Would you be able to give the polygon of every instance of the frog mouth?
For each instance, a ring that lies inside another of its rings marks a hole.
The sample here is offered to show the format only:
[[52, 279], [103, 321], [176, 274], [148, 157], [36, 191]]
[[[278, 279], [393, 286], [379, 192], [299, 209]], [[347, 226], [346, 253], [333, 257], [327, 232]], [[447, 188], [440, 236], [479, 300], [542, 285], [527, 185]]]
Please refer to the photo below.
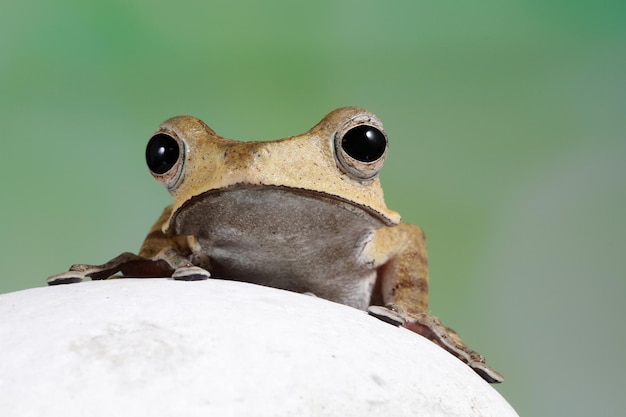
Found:
[[210, 190], [193, 197], [174, 210], [170, 218], [166, 232], [171, 231], [178, 234], [196, 234], [202, 230], [213, 230], [223, 227], [235, 228], [244, 233], [246, 228], [289, 229], [293, 227], [307, 229], [318, 227], [329, 232], [340, 233], [342, 224], [358, 227], [375, 228], [397, 224], [392, 219], [373, 209], [338, 196], [317, 191], [284, 186], [239, 184], [223, 188]]

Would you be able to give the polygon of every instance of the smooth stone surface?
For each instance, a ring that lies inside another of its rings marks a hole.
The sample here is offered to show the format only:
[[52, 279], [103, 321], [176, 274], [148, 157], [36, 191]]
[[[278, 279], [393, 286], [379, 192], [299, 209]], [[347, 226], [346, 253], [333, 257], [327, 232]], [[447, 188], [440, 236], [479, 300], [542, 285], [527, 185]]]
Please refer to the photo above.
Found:
[[313, 297], [240, 282], [215, 280], [183, 282], [166, 279], [119, 279], [31, 289], [0, 295], [0, 416], [210, 416], [429, 416], [518, 416], [504, 399], [468, 367], [431, 342], [407, 330], [380, 321], [359, 310]]

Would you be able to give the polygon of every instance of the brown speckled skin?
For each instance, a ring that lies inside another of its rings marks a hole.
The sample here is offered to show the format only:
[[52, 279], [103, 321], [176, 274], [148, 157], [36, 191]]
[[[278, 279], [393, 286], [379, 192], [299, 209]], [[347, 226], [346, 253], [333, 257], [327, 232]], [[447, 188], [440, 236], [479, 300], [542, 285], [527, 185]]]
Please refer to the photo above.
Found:
[[382, 124], [376, 116], [366, 110], [346, 106], [332, 112], [305, 134], [269, 142], [242, 142], [221, 138], [201, 120], [187, 116], [175, 117], [164, 122], [155, 134], [165, 134], [175, 139], [183, 150], [175, 166], [163, 174], [152, 174], [165, 185], [175, 201], [165, 210], [151, 229], [138, 254], [125, 253], [103, 265], [74, 265], [69, 271], [48, 278], [50, 284], [77, 282], [86, 277], [105, 279], [118, 272], [128, 276], [172, 276], [178, 279], [204, 279], [210, 276], [251, 282], [315, 295], [365, 310], [375, 305], [389, 308], [370, 311], [378, 317], [402, 325], [429, 338], [465, 362], [489, 382], [501, 382], [503, 377], [486, 365], [483, 357], [469, 349], [455, 332], [441, 325], [438, 319], [428, 315], [428, 274], [425, 236], [418, 226], [400, 222], [400, 215], [386, 207], [377, 173], [387, 154], [372, 162], [361, 162], [347, 155], [339, 145], [342, 135], [355, 126], [366, 124], [384, 132]]

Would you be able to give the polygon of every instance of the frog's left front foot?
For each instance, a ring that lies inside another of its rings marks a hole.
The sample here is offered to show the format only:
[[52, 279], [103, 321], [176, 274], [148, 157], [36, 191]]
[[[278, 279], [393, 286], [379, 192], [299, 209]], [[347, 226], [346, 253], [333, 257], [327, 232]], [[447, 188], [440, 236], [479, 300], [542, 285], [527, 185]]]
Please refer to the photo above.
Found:
[[418, 317], [413, 317], [407, 318], [407, 315], [394, 306], [387, 307], [373, 306], [368, 307], [368, 313], [379, 319], [397, 326], [401, 325], [406, 328], [427, 338], [443, 348], [469, 366], [486, 381], [490, 383], [501, 383], [504, 379], [502, 375], [487, 365], [483, 356], [469, 348], [455, 331], [442, 325], [438, 318], [423, 314]]
[[504, 377], [486, 364], [484, 356], [472, 350], [466, 345], [455, 331], [442, 325], [438, 318], [424, 314], [417, 318], [408, 320], [402, 325], [408, 329], [424, 336], [437, 344], [458, 358], [469, 366], [485, 380], [490, 383], [498, 383], [503, 382]]

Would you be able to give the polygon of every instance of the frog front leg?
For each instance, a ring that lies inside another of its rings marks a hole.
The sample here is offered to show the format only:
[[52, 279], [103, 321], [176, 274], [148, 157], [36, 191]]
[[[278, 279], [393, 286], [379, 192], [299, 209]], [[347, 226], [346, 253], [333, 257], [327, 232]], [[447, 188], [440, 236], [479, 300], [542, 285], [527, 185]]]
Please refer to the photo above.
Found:
[[152, 227], [141, 248], [138, 255], [128, 252], [123, 253], [101, 265], [76, 264], [71, 267], [69, 271], [51, 276], [47, 280], [48, 285], [66, 284], [79, 282], [88, 277], [94, 280], [107, 279], [118, 273], [128, 277], [171, 277], [177, 280], [200, 280], [210, 278], [210, 273], [206, 270], [193, 264], [190, 260], [191, 256], [191, 250], [189, 246], [189, 239], [185, 236], [166, 236], [162, 231], [162, 225], [169, 217], [171, 210], [169, 206]]
[[428, 314], [428, 269], [425, 237], [422, 230], [416, 225], [402, 223], [396, 226], [383, 228], [377, 230], [371, 243], [370, 254], [379, 266], [377, 282], [372, 299], [372, 306], [367, 310], [374, 316], [390, 323], [403, 326], [427, 338], [440, 346], [468, 365], [485, 380], [490, 383], [496, 383], [504, 381], [502, 375], [486, 365], [484, 357], [469, 348], [455, 331], [442, 325], [439, 319]]

